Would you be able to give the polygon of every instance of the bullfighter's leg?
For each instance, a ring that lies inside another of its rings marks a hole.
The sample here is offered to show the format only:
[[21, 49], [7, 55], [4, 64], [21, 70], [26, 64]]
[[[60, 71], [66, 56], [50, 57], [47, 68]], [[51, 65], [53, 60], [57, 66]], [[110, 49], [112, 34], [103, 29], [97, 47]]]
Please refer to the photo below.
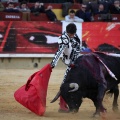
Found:
[[118, 85], [114, 87], [113, 91], [114, 95], [113, 104], [113, 109], [112, 107], [113, 111], [117, 112], [118, 110], [118, 103], [117, 102], [119, 94], [119, 90]]
[[[59, 112], [69, 112], [69, 110], [66, 103], [62, 97], [60, 95], [60, 104], [59, 102], [60, 107], [58, 111]], [[62, 84], [63, 84], [66, 79], [66, 77], [71, 68], [69, 67], [67, 67], [66, 72], [65, 72]]]

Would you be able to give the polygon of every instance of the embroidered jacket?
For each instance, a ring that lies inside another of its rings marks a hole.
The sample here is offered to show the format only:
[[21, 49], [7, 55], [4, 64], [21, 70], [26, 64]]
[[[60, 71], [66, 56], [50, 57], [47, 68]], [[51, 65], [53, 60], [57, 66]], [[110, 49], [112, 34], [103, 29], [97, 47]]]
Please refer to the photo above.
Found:
[[59, 46], [59, 47], [56, 53], [55, 54], [55, 55], [51, 63], [52, 67], [54, 67], [58, 64], [57, 63], [61, 56], [62, 54], [62, 61], [67, 65], [74, 63], [74, 62], [80, 53], [80, 52], [82, 45], [82, 40], [81, 42], [77, 35], [76, 33], [73, 38], [71, 38], [67, 35], [66, 30], [59, 38], [58, 42]]

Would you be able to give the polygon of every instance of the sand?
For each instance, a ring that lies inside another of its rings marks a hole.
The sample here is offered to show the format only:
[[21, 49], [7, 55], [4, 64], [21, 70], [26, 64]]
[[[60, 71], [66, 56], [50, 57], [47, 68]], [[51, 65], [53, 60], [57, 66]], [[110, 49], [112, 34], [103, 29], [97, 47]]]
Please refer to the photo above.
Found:
[[[39, 70], [37, 69], [0, 69], [0, 112], [0, 120], [93, 120], [93, 118], [91, 117], [94, 112], [95, 112], [95, 108], [91, 100], [90, 100], [86, 98], [84, 99], [82, 104], [80, 108], [78, 113], [75, 114], [71, 113], [60, 113], [58, 112], [59, 106], [59, 100], [58, 100], [54, 103], [50, 103], [50, 102], [54, 97], [58, 91], [59, 89], [60, 84], [61, 84], [64, 72], [64, 69], [62, 68], [54, 68], [54, 70], [53, 70], [49, 81], [47, 97], [46, 110], [44, 116], [39, 116], [35, 114], [17, 102], [14, 98], [14, 92], [20, 87], [25, 84], [30, 75]], [[113, 96], [112, 98], [108, 97], [105, 97], [104, 102], [104, 104], [107, 109], [107, 114], [105, 114], [106, 118], [95, 118], [94, 120], [120, 120], [120, 111], [116, 113], [115, 114], [112, 110], [112, 104]], [[120, 96], [119, 98], [119, 105], [120, 103]]]

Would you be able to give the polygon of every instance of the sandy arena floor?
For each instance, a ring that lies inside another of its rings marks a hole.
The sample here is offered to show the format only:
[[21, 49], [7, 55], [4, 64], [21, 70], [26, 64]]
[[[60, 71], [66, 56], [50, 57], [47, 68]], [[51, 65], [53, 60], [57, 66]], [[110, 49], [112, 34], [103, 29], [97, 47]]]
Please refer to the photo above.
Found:
[[[47, 100], [47, 105], [45, 114], [42, 117], [35, 114], [30, 111], [15, 101], [14, 96], [13, 96], [15, 91], [24, 84], [25, 84], [30, 75], [39, 70], [37, 69], [0, 69], [0, 111], [0, 120], [94, 120], [91, 117], [95, 110], [95, 108], [93, 105], [92, 101], [88, 99], [84, 99], [84, 100], [80, 109], [78, 113], [74, 114], [70, 113], [58, 113], [59, 104], [58, 106], [59, 100], [58, 100], [54, 103], [50, 103], [50, 102], [54, 97], [58, 91], [60, 85], [63, 77], [64, 71], [61, 67], [61, 69], [55, 68], [52, 73], [51, 76], [49, 83], [48, 89]], [[120, 120], [120, 110], [118, 113], [114, 113], [111, 108], [112, 108], [112, 99], [114, 98], [108, 98], [106, 97], [104, 101], [104, 103], [107, 109], [107, 112], [106, 119], [102, 118], [97, 119], [100, 120]], [[120, 96], [119, 98], [119, 106], [120, 104]]]

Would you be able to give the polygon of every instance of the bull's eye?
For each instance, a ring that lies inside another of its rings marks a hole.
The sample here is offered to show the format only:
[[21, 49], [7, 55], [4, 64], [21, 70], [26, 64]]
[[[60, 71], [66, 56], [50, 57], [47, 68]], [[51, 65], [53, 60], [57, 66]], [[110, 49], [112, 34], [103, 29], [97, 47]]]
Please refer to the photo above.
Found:
[[47, 43], [47, 39], [45, 35], [39, 34], [33, 34], [35, 35], [31, 35], [27, 36], [28, 41], [38, 44], [46, 44]]
[[4, 37], [2, 36], [4, 35], [0, 34], [0, 39]]
[[0, 43], [2, 43], [4, 37], [2, 33], [0, 33]]
[[47, 35], [46, 36], [48, 45], [49, 44], [57, 43], [58, 41], [58, 37]]
[[58, 36], [47, 35], [40, 33], [27, 33], [29, 34], [25, 34], [24, 37], [29, 41], [36, 44], [56, 44], [58, 40]]
[[30, 41], [34, 41], [35, 39], [34, 35], [33, 37], [32, 35], [29, 39]]

